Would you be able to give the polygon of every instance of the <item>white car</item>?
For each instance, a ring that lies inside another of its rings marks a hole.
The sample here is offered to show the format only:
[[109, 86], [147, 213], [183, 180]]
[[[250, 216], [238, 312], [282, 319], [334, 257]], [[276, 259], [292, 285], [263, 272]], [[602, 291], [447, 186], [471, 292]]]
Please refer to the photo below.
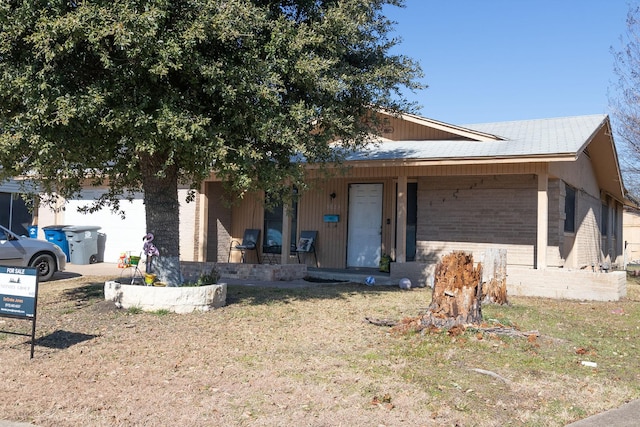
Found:
[[63, 271], [66, 265], [66, 255], [60, 247], [48, 241], [39, 240], [17, 235], [3, 226], [0, 226], [0, 265], [7, 266], [15, 266], [36, 268], [38, 272], [39, 280], [44, 281], [50, 280], [56, 271]]

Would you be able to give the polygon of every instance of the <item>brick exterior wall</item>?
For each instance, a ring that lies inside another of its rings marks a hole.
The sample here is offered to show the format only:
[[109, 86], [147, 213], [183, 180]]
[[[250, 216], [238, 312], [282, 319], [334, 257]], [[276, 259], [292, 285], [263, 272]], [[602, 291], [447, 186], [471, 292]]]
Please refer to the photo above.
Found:
[[417, 247], [416, 262], [437, 262], [440, 256], [454, 250], [462, 250], [473, 253], [483, 251], [488, 248], [503, 248], [508, 250], [508, 260], [510, 264], [533, 266], [537, 224], [537, 177], [533, 175], [496, 175], [492, 176], [446, 177], [426, 177], [418, 179], [418, 204]]
[[576, 265], [571, 266], [577, 268], [594, 265], [599, 266], [602, 260], [602, 247], [600, 225], [602, 208], [600, 199], [592, 196], [583, 191], [576, 191], [576, 207], [577, 217], [576, 224], [577, 228], [575, 238], [575, 250], [577, 250]]
[[602, 243], [603, 259], [610, 264], [622, 268], [624, 264], [624, 245], [622, 217], [623, 211], [622, 205], [610, 198], [608, 198], [609, 216], [608, 234], [606, 236], [602, 236]]
[[[418, 189], [417, 262], [436, 262], [441, 255], [456, 250], [464, 250], [471, 253], [482, 252], [488, 248], [503, 248], [508, 250], [508, 261], [510, 265], [534, 266], [537, 225], [537, 177], [533, 175], [499, 175], [495, 176], [451, 177], [426, 177], [419, 180]], [[548, 234], [547, 267], [574, 267], [565, 263], [570, 251], [580, 248], [573, 263], [581, 262], [600, 253], [599, 232], [599, 202], [584, 192], [576, 192], [579, 231], [567, 240], [564, 230], [565, 183], [558, 179], [550, 179], [548, 185]]]
[[228, 260], [231, 237], [230, 233], [232, 221], [231, 208], [226, 205], [222, 199], [223, 190], [221, 182], [207, 182], [208, 208], [208, 237], [206, 260], [212, 262], [227, 262]]
[[548, 237], [547, 260], [547, 265], [553, 267], [560, 267], [565, 265], [566, 255], [562, 252], [564, 245], [564, 222], [565, 218], [564, 205], [564, 184], [561, 180], [555, 179], [550, 179], [548, 183]]
[[[564, 239], [564, 221], [565, 217], [564, 208], [564, 192], [561, 196], [561, 187], [565, 186], [559, 179], [550, 179], [548, 183], [548, 220], [549, 224], [548, 231], [548, 246], [561, 247]], [[561, 199], [563, 203], [559, 203]]]

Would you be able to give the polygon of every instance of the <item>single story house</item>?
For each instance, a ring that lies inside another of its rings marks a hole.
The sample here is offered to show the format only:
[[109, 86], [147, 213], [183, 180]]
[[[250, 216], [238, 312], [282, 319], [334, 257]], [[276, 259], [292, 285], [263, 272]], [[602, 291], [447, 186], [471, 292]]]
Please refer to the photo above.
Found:
[[[241, 261], [241, 253], [231, 250], [231, 240], [241, 240], [246, 229], [260, 230], [257, 252], [247, 252], [247, 263], [265, 262], [264, 250], [271, 245], [281, 246], [275, 259], [280, 265], [299, 262], [292, 254], [302, 231], [316, 231], [315, 259], [304, 261], [322, 268], [350, 269], [377, 268], [383, 255], [391, 256], [391, 277], [429, 283], [433, 268], [441, 256], [457, 249], [471, 252], [478, 261], [486, 249], [505, 249], [507, 253], [509, 291], [513, 294], [592, 299], [616, 299], [625, 294], [625, 276], [606, 272], [623, 265], [622, 215], [625, 197], [609, 116], [595, 115], [479, 124], [458, 126], [408, 114], [397, 116], [381, 112], [383, 125], [377, 142], [366, 149], [349, 155], [343, 169], [330, 178], [309, 164], [306, 176], [311, 189], [301, 194], [295, 206], [264, 210], [262, 194], [255, 194], [230, 207], [220, 202], [223, 195], [222, 183], [213, 175], [204, 183], [195, 202], [181, 206], [181, 257], [186, 261], [226, 263]], [[118, 218], [77, 217], [69, 207], [61, 218], [49, 218], [52, 223], [98, 222], [119, 231]], [[129, 249], [136, 243], [116, 242], [108, 230], [105, 259], [114, 260], [120, 250]], [[124, 220], [136, 228], [141, 239], [144, 232], [144, 212], [140, 206]], [[590, 274], [595, 287], [588, 288], [583, 274]], [[131, 239], [135, 232], [117, 233]], [[40, 223], [46, 222], [46, 213], [40, 212]]]

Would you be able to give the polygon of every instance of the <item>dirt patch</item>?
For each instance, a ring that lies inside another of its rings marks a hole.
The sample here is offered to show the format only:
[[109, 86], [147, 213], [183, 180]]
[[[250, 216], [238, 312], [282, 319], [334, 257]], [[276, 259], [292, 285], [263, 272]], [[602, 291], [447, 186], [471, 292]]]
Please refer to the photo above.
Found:
[[[39, 295], [36, 356], [29, 360], [29, 343], [26, 337], [0, 333], [0, 356], [4, 387], [0, 388], [0, 417], [45, 426], [100, 425], [104, 426], [157, 425], [222, 426], [343, 425], [353, 426], [526, 425], [561, 425], [611, 407], [639, 395], [640, 368], [630, 346], [637, 342], [640, 311], [636, 302], [580, 304], [534, 299], [515, 299], [509, 307], [486, 308], [484, 316], [527, 329], [541, 329], [541, 338], [531, 341], [467, 332], [454, 336], [446, 333], [402, 334], [366, 322], [367, 317], [401, 319], [418, 314], [429, 305], [431, 289], [405, 290], [352, 284], [318, 285], [297, 289], [228, 286], [227, 307], [207, 312], [184, 315], [117, 310], [100, 295], [105, 278], [72, 278], [42, 284]], [[0, 318], [0, 330], [30, 332], [30, 322]], [[598, 362], [599, 369], [584, 368], [579, 361], [587, 357]], [[576, 348], [587, 349], [588, 353], [576, 353]], [[607, 354], [615, 346], [617, 354]]]

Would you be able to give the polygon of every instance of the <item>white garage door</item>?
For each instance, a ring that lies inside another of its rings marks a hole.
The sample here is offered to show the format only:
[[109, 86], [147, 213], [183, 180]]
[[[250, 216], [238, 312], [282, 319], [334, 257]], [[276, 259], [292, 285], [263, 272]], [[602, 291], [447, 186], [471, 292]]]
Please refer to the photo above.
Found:
[[135, 252], [141, 252], [143, 243], [142, 239], [146, 232], [145, 212], [141, 193], [133, 202], [121, 201], [121, 208], [126, 212], [126, 217], [123, 221], [119, 215], [112, 213], [108, 208], [91, 214], [78, 213], [77, 208], [85, 205], [99, 196], [102, 192], [93, 190], [83, 192], [83, 200], [70, 200], [66, 206], [64, 221], [64, 225], [85, 225], [102, 227], [98, 232], [104, 234], [105, 240], [104, 262], [117, 263], [121, 252], [131, 251]]

